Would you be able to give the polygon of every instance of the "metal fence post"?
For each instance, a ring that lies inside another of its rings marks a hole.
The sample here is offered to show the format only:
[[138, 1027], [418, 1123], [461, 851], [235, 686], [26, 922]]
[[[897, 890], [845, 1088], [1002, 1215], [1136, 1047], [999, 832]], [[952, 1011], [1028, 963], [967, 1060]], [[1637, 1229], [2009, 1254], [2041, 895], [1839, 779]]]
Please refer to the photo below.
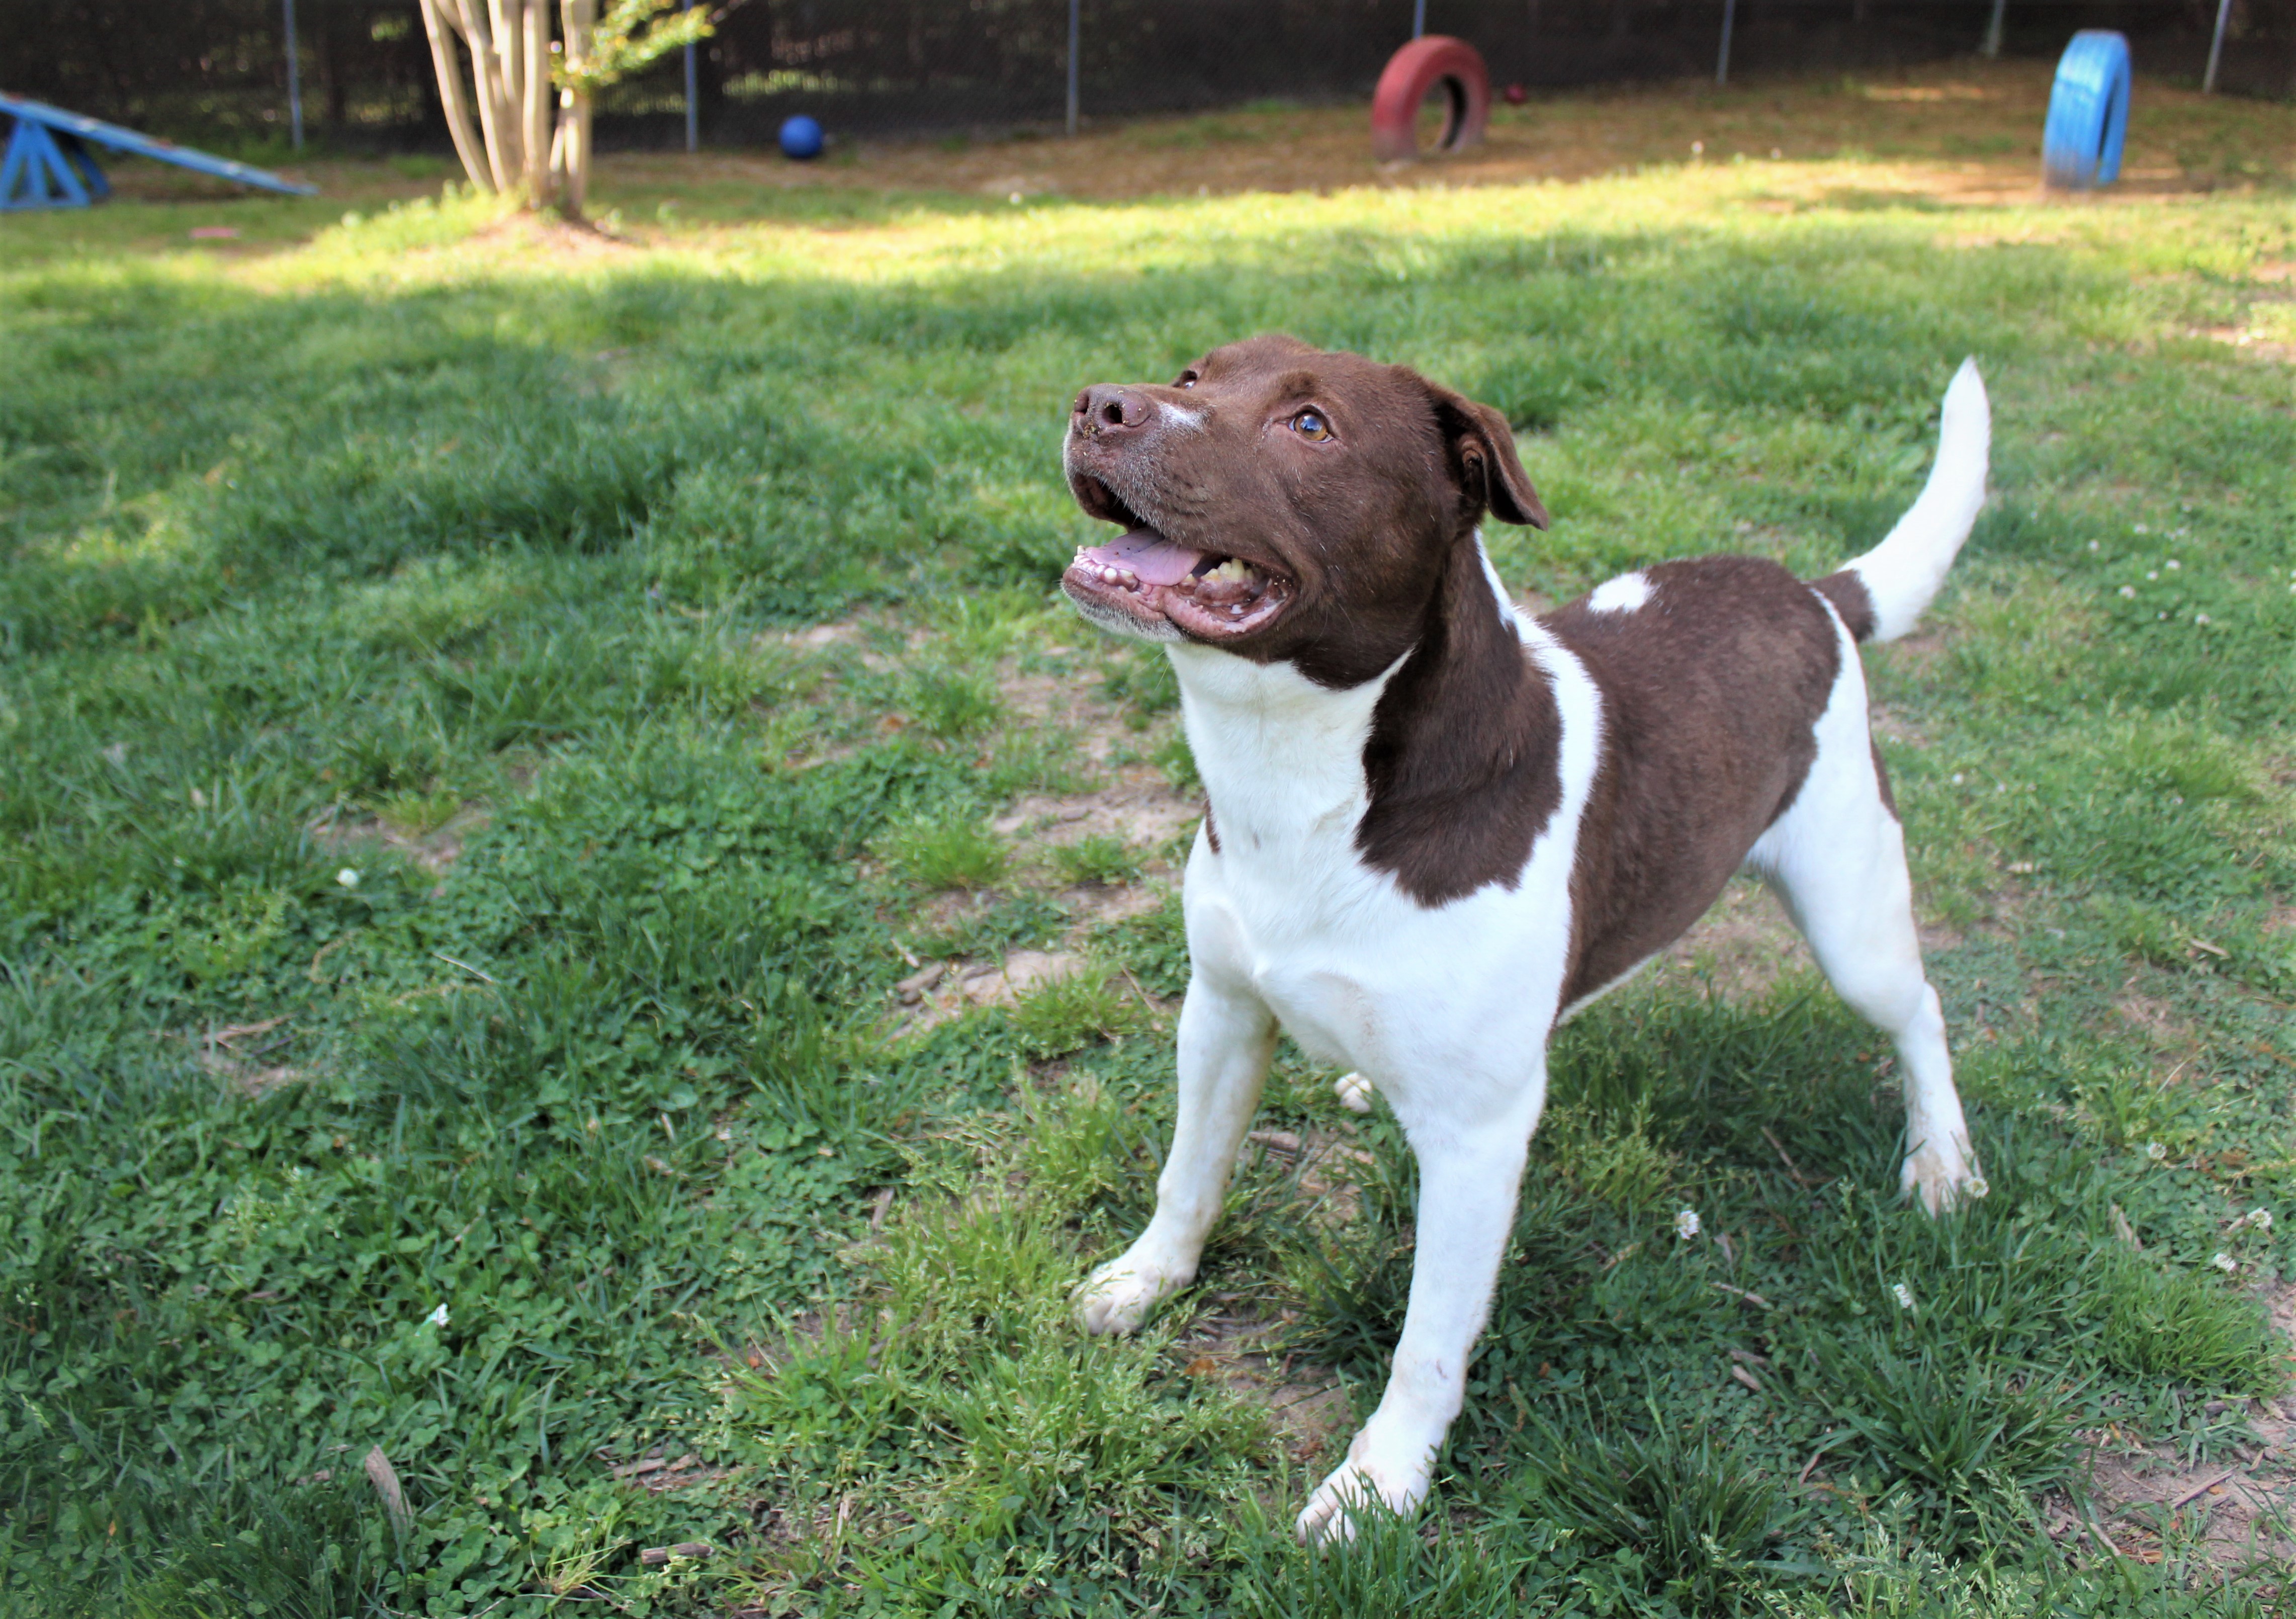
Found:
[[1423, 36], [1425, 32], [1425, 18], [1427, 0], [1414, 0], [1412, 37], [1415, 39]]
[[291, 142], [292, 148], [299, 152], [304, 144], [302, 111], [299, 90], [299, 64], [297, 37], [294, 0], [283, 0]]
[[2204, 94], [2214, 94], [2222, 49], [2227, 28], [2232, 0], [2219, 0], [2202, 87]]
[[1980, 48], [1980, 53], [1988, 58], [1998, 58], [2002, 45], [2006, 0], [1995, 0], [1988, 23]]
[[1726, 86], [1734, 21], [1735, 0], [1725, 0], [1716, 81], [1718, 86]]
[[1078, 134], [1080, 117], [1080, 0], [1069, 0], [1065, 128], [1067, 136], [1072, 138]]

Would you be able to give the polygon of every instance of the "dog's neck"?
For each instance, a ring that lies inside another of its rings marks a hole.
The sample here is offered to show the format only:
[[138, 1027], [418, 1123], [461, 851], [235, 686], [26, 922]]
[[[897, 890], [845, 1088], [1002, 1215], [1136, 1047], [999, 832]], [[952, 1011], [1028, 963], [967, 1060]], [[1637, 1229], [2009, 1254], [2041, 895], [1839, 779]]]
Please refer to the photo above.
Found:
[[1265, 665], [1189, 643], [1171, 645], [1190, 745], [1207, 788], [1216, 838], [1240, 856], [1326, 843], [1389, 874], [1419, 903], [1437, 906], [1495, 881], [1511, 885], [1560, 798], [1560, 719], [1550, 680], [1524, 645], [1545, 633], [1520, 624], [1475, 535], [1456, 543], [1425, 609], [1414, 645], [1373, 679], [1339, 690], [1315, 684], [1287, 662]]
[[1382, 693], [1406, 657], [1372, 679], [1352, 687], [1334, 689], [1310, 681], [1289, 662], [1259, 663], [1218, 650], [1180, 642], [1168, 647], [1181, 687], [1182, 711], [1189, 745], [1210, 801], [1212, 834], [1221, 848], [1244, 855], [1328, 843], [1343, 848], [1363, 816], [1367, 799], [1362, 753]]

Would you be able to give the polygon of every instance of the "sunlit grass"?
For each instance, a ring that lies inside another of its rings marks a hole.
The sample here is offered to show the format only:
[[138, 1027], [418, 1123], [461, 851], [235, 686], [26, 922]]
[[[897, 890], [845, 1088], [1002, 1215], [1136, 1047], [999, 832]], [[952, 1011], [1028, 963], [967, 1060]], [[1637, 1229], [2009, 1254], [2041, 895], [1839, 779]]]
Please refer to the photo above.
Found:
[[[621, 244], [513, 223], [469, 198], [379, 208], [242, 256], [104, 248], [122, 222], [22, 221], [0, 245], [0, 394], [1, 1110], [17, 1152], [0, 1170], [10, 1332], [0, 1334], [0, 1581], [45, 1612], [542, 1611], [550, 1602], [904, 1612], [1823, 1611], [1837, 1592], [1868, 1613], [2236, 1612], [2268, 1573], [2181, 1559], [2101, 1566], [2034, 1526], [2103, 1427], [2227, 1459], [2286, 1370], [2253, 1290], [2279, 1285], [2292, 1216], [2289, 706], [2296, 694], [2296, 386], [2284, 362], [2208, 332], [2267, 329], [2296, 230], [2274, 194], [1938, 209], [1888, 200], [1889, 162], [1669, 165], [1595, 183], [1017, 206], [947, 196], [783, 200], [701, 224], [628, 200]], [[1390, 1119], [1341, 1119], [1323, 1073], [1286, 1052], [1264, 1122], [1349, 1145], [1349, 1196], [1268, 1153], [1242, 1170], [1201, 1283], [1140, 1343], [1087, 1344], [1066, 1324], [1067, 1288], [1144, 1220], [1169, 1115], [1169, 1005], [1185, 978], [1177, 903], [1095, 925], [1062, 911], [1077, 892], [1171, 879], [1168, 854], [1100, 834], [1032, 852], [990, 830], [1022, 795], [1083, 793], [1136, 766], [1197, 792], [1161, 665], [1093, 642], [1047, 588], [1086, 522], [1060, 484], [1058, 424], [1079, 382], [1167, 374], [1211, 343], [1267, 326], [1419, 365], [1507, 412], [1555, 525], [1488, 536], [1509, 583], [1547, 600], [1659, 556], [1745, 548], [1814, 572], [1874, 540], [1920, 483], [1943, 379], [1975, 353], [1997, 402], [1996, 498], [1929, 628], [1868, 664], [1992, 1197], [1941, 1226], [1895, 1202], [1898, 1113], [1881, 1047], [1806, 977], [1729, 997], [1661, 974], [1573, 1024], [1431, 1529], [1371, 1524], [1357, 1554], [1317, 1561], [1288, 1547], [1289, 1512], [1331, 1459], [1172, 1346], [1200, 1316], [1270, 1322], [1269, 1365], [1332, 1368], [1362, 1404], [1382, 1379], [1411, 1262], [1411, 1164]], [[930, 966], [1059, 947], [1082, 964], [1017, 998], [900, 1033], [895, 984]], [[1105, 764], [1007, 697], [1054, 650], [1121, 740]], [[402, 1538], [357, 1467], [381, 1446], [414, 1515]]]

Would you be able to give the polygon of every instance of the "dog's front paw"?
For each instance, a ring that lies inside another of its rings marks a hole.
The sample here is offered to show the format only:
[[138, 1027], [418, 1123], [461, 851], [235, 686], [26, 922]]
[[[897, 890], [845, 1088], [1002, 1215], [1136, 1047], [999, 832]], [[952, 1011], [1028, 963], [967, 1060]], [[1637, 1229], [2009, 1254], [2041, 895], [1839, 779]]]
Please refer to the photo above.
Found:
[[1321, 1483], [1296, 1520], [1296, 1533], [1301, 1543], [1312, 1546], [1354, 1541], [1356, 1532], [1355, 1515], [1375, 1501], [1398, 1515], [1414, 1512], [1428, 1493], [1436, 1442], [1403, 1434], [1388, 1440], [1374, 1433], [1377, 1418], [1352, 1441], [1347, 1460]]
[[1333, 1094], [1343, 1107], [1358, 1114], [1367, 1114], [1373, 1110], [1374, 1087], [1369, 1080], [1358, 1071], [1342, 1076], [1333, 1082]]
[[1990, 1190], [1967, 1144], [1949, 1138], [1937, 1143], [1924, 1143], [1906, 1158], [1901, 1170], [1901, 1194], [1917, 1196], [1925, 1211], [1934, 1217], [1948, 1212], [1964, 1200], [1983, 1199]]
[[1193, 1279], [1193, 1270], [1157, 1262], [1152, 1256], [1140, 1254], [1136, 1248], [1095, 1270], [1071, 1297], [1078, 1325], [1088, 1335], [1128, 1335], [1137, 1330], [1161, 1301]]

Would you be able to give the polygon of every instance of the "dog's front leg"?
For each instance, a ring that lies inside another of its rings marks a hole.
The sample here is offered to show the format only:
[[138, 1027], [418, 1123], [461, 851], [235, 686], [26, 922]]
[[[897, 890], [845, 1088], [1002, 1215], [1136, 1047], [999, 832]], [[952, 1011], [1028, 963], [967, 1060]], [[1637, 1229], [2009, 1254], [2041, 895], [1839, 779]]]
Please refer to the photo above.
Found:
[[1223, 1205], [1229, 1172], [1254, 1113], [1275, 1040], [1275, 1023], [1265, 1006], [1247, 990], [1215, 981], [1200, 971], [1192, 979], [1180, 1015], [1177, 1041], [1178, 1097], [1176, 1133], [1158, 1181], [1156, 1210], [1147, 1228], [1122, 1255], [1097, 1269], [1079, 1289], [1075, 1301], [1078, 1322], [1087, 1333], [1128, 1333], [1136, 1329], [1161, 1300], [1193, 1279], [1205, 1240]]
[[1421, 1171], [1414, 1268], [1406, 1315], [1382, 1402], [1349, 1446], [1346, 1462], [1323, 1482], [1296, 1521], [1300, 1539], [1311, 1543], [1354, 1537], [1349, 1510], [1375, 1499], [1399, 1513], [1414, 1509], [1427, 1493], [1437, 1451], [1463, 1403], [1466, 1365], [1488, 1313], [1497, 1270], [1511, 1233], [1531, 1127], [1496, 1122], [1466, 1131], [1447, 1123], [1443, 1132], [1409, 1130]]

